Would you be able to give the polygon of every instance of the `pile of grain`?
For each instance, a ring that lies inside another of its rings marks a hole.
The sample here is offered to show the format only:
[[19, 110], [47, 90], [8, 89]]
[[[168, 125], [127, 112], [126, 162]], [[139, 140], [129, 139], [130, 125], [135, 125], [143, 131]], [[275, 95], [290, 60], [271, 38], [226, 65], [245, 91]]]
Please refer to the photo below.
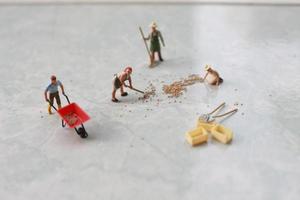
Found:
[[163, 91], [171, 97], [177, 97], [182, 95], [184, 90], [185, 90], [187, 89], [183, 86], [182, 81], [178, 81], [174, 82], [170, 85], [164, 85], [163, 87]]
[[144, 96], [139, 98], [139, 100], [143, 100], [152, 99], [152, 96], [153, 98], [156, 94], [156, 90], [155, 86], [151, 83], [150, 84], [146, 89], [144, 93]]
[[163, 88], [164, 93], [168, 95], [170, 97], [178, 97], [182, 95], [184, 90], [185, 91], [186, 91], [186, 87], [190, 85], [192, 85], [199, 82], [203, 82], [203, 80], [199, 75], [193, 74], [191, 75], [189, 75], [188, 78], [186, 78], [180, 81], [176, 81], [169, 85], [164, 85]]

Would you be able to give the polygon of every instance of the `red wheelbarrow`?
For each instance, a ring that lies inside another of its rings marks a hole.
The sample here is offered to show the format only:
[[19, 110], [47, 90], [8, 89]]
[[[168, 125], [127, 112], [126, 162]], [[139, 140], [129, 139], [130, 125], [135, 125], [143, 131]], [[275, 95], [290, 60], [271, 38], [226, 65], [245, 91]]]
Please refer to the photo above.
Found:
[[[61, 117], [62, 119], [62, 127], [66, 127], [66, 123], [70, 128], [74, 128], [77, 134], [82, 138], [87, 138], [88, 136], [88, 134], [85, 129], [83, 123], [89, 120], [91, 118], [75, 103], [70, 103], [68, 96], [64, 94], [68, 102], [68, 105], [63, 107], [59, 109], [57, 109], [54, 105], [49, 102], [50, 106], [54, 108]], [[78, 128], [75, 128], [79, 126], [82, 126]]]

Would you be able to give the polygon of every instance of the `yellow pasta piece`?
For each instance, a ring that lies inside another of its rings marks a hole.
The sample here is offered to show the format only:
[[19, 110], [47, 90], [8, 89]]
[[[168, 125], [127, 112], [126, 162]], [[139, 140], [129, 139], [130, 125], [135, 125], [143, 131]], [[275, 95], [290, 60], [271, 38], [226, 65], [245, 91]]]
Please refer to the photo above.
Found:
[[187, 132], [186, 135], [186, 139], [188, 142], [189, 143], [193, 146], [195, 146], [205, 142], [207, 142], [208, 138], [208, 136], [207, 131], [203, 128], [199, 127], [201, 128], [197, 128]]
[[224, 143], [225, 144], [229, 143], [233, 138], [233, 135], [232, 130], [221, 125], [217, 125], [211, 129], [211, 133], [214, 138], [220, 142]]
[[197, 120], [197, 127], [201, 127], [205, 129], [207, 131], [211, 131], [211, 130], [215, 125], [216, 127], [216, 124], [212, 122], [207, 122], [203, 120], [200, 118]]

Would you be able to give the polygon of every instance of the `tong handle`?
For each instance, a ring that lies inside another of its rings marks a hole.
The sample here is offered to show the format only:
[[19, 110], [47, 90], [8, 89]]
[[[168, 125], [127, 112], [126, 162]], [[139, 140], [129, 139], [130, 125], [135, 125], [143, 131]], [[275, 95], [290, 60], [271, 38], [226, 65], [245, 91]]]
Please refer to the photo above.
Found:
[[232, 110], [220, 115], [214, 116], [211, 118], [216, 118], [223, 117], [227, 115], [232, 114], [238, 111], [238, 109], [236, 108]]
[[211, 115], [221, 108], [225, 106], [225, 102], [222, 103], [222, 104], [217, 107], [217, 108], [212, 111], [213, 112], [208, 113], [208, 115]]

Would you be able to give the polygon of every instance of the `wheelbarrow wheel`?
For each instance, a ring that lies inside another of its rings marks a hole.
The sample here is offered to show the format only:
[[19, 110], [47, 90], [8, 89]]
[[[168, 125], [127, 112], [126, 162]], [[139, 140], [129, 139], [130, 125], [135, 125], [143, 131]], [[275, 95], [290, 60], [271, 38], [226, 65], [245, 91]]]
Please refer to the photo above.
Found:
[[85, 131], [85, 133], [81, 135], [81, 138], [87, 138], [88, 136], [88, 135]]
[[87, 138], [88, 136], [87, 131], [86, 133], [85, 129], [83, 129], [82, 127], [78, 129], [78, 134], [79, 134], [81, 138]]

